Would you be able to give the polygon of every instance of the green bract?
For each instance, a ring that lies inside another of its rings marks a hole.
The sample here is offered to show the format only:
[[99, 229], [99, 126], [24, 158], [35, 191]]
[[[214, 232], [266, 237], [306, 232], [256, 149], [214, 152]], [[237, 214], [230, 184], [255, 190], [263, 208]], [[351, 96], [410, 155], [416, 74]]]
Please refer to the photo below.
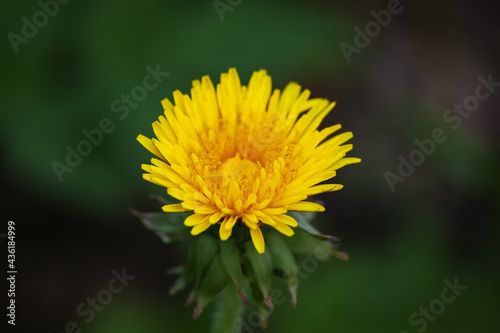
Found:
[[[334, 242], [338, 242], [337, 238], [322, 234], [310, 224], [316, 214], [308, 212], [301, 213], [295, 212], [290, 214], [299, 224], [291, 238], [271, 228], [261, 227], [268, 241], [266, 246], [269, 251], [258, 253], [246, 231], [246, 227], [237, 224], [233, 230], [233, 237], [225, 241], [220, 240], [217, 230], [206, 232], [195, 237], [191, 236], [183, 223], [186, 217], [186, 213], [166, 213], [162, 212], [146, 213], [130, 210], [148, 229], [156, 233], [164, 243], [183, 242], [188, 245], [186, 260], [184, 265], [170, 269], [169, 273], [178, 275], [178, 278], [170, 290], [171, 296], [188, 287], [192, 288], [186, 303], [196, 302], [193, 317], [197, 318], [211, 301], [219, 299], [211, 332], [233, 332], [239, 324], [244, 326], [243, 305], [249, 305], [249, 298], [251, 304], [256, 307], [261, 317], [261, 326], [266, 327], [268, 318], [274, 309], [272, 298], [277, 289], [272, 282], [277, 278], [282, 278], [288, 287], [292, 306], [296, 306], [297, 290], [300, 280], [300, 261], [309, 258], [319, 261], [334, 258], [347, 259], [347, 254], [338, 251]], [[166, 200], [155, 197], [155, 201], [163, 205]]]

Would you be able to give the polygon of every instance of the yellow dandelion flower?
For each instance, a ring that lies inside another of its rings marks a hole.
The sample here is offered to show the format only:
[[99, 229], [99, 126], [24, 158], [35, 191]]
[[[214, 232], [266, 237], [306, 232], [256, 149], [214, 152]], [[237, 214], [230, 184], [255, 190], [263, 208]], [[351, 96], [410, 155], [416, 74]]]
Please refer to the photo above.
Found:
[[336, 184], [319, 184], [335, 176], [336, 170], [348, 164], [360, 162], [359, 158], [345, 158], [346, 153], [352, 149], [352, 144], [344, 144], [353, 136], [350, 131], [330, 137], [342, 126], [337, 125], [318, 130], [319, 125], [335, 104], [325, 99], [317, 98], [310, 99], [310, 90], [304, 90], [296, 83], [289, 83], [282, 92], [276, 89], [272, 92], [271, 79], [265, 70], [254, 72], [247, 87], [241, 85], [236, 69], [231, 68], [228, 73], [221, 74], [221, 81], [216, 90], [208, 76], [192, 82], [191, 96], [183, 94], [178, 90], [173, 93], [175, 105], [165, 98], [162, 102], [165, 114], [152, 124], [156, 138], [150, 139], [139, 134], [137, 140], [158, 158], [151, 159], [152, 165], [142, 165], [144, 179], [167, 189], [168, 194], [182, 202], [163, 206], [165, 212], [193, 212], [183, 223], [191, 228], [191, 235], [197, 235], [213, 225], [220, 224], [219, 233], [221, 240], [228, 240], [236, 223], [247, 225], [256, 250], [262, 254], [265, 249], [264, 237], [261, 229], [271, 227], [288, 236], [294, 235], [293, 227], [297, 227], [297, 221], [286, 213], [290, 211], [325, 211], [321, 205], [305, 200], [310, 196], [323, 192], [339, 190], [343, 186]]

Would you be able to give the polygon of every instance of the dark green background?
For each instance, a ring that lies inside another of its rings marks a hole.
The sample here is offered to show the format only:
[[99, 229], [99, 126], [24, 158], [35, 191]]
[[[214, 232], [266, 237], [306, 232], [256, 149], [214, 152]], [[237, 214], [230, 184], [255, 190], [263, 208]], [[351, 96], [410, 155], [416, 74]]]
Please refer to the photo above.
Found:
[[[314, 96], [337, 101], [337, 105], [322, 126], [341, 123], [344, 129], [354, 132], [352, 156], [363, 158], [363, 163], [341, 169], [334, 181], [346, 185], [343, 190], [320, 196], [327, 208], [316, 223], [319, 229], [342, 238], [342, 249], [350, 254], [350, 262], [325, 262], [300, 285], [296, 310], [287, 303], [277, 306], [266, 332], [417, 332], [407, 317], [440, 296], [446, 279], [467, 285], [467, 289], [427, 327], [426, 332], [498, 332], [499, 276], [499, 123], [500, 88], [454, 131], [443, 119], [443, 112], [475, 92], [479, 75], [500, 81], [498, 9], [488, 1], [402, 1], [403, 10], [358, 54], [353, 54], [349, 65], [338, 45], [342, 42], [353, 44], [355, 26], [362, 28], [373, 19], [369, 11], [386, 9], [386, 1], [268, 1], [246, 0], [226, 13], [222, 22], [211, 1], [72, 1], [59, 7], [59, 12], [15, 53], [6, 34], [21, 33], [23, 15], [30, 19], [41, 8], [34, 2], [2, 1], [0, 28], [4, 35], [1, 54], [2, 129], [0, 133], [3, 233], [9, 220], [17, 222], [17, 328], [24, 332], [62, 332], [67, 321], [76, 321], [83, 332], [162, 332], [207, 331], [212, 307], [197, 320], [191, 319], [192, 307], [183, 307], [187, 292], [171, 298], [167, 293], [174, 277], [164, 275], [165, 270], [183, 261], [182, 247], [164, 244], [126, 212], [129, 207], [153, 211], [148, 194], [164, 194], [164, 190], [142, 180], [140, 166], [152, 157], [135, 139], [139, 133], [152, 137], [151, 124], [162, 111], [160, 101], [177, 89], [187, 94], [192, 80], [208, 74], [216, 84], [221, 73], [236, 66], [245, 85], [254, 70], [267, 69], [276, 88], [282, 88], [290, 81], [297, 81]], [[392, 193], [384, 177], [384, 171], [397, 172], [399, 155], [406, 157], [417, 148], [413, 140], [430, 138], [433, 128], [442, 128], [449, 138]], [[64, 163], [66, 146], [75, 147], [84, 137], [81, 131], [95, 129], [103, 118], [111, 119], [115, 127], [82, 163], [59, 182], [51, 166], [54, 160]], [[75, 312], [78, 305], [107, 286], [113, 268], [137, 277], [88, 325]], [[110, 109], [111, 102], [141, 83], [149, 65], [171, 74], [122, 120]]]

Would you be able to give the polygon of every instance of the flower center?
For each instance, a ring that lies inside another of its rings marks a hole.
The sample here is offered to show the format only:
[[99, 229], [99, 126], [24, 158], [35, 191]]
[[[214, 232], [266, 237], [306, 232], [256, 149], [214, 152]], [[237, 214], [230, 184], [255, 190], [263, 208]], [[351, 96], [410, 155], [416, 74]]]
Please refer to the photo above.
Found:
[[259, 168], [257, 164], [249, 160], [245, 159], [241, 159], [237, 153], [236, 157], [230, 158], [225, 161], [224, 162], [221, 167], [221, 171], [229, 177], [234, 178], [238, 181], [250, 178], [251, 179], [255, 178], [259, 172]]
[[200, 134], [199, 142], [200, 146], [194, 152], [200, 162], [194, 162], [193, 166], [203, 178], [210, 189], [226, 191], [232, 179], [236, 181], [243, 197], [247, 196], [253, 188], [256, 180], [260, 178], [263, 168], [267, 174], [274, 174], [278, 177], [282, 177], [274, 162], [281, 160], [280, 165], [289, 169], [282, 181], [289, 182], [293, 177], [298, 165], [289, 163], [294, 153], [295, 142], [287, 142], [286, 137], [288, 132], [282, 121], [272, 116], [265, 119], [256, 120], [255, 122], [245, 121], [231, 125], [228, 121], [221, 121], [218, 131], [208, 130]]
[[220, 189], [227, 189], [232, 178], [234, 179], [242, 191], [246, 193], [251, 189], [255, 179], [259, 177], [261, 167], [259, 164], [247, 159], [241, 159], [239, 154], [235, 154], [237, 156], [226, 159], [218, 169], [212, 173], [211, 178], [213, 184]]

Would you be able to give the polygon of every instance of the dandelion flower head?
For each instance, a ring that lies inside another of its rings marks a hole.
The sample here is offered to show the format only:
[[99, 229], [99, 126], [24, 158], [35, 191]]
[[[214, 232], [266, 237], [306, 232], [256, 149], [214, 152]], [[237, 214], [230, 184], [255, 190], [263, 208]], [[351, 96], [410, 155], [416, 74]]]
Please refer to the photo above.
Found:
[[151, 160], [152, 165], [142, 165], [145, 179], [167, 189], [168, 194], [181, 202], [163, 206], [164, 212], [192, 212], [183, 223], [191, 228], [191, 235], [197, 235], [209, 228], [218, 226], [220, 239], [227, 241], [236, 225], [246, 226], [257, 251], [262, 254], [265, 250], [263, 229], [273, 228], [288, 236], [292, 236], [299, 223], [286, 212], [293, 211], [324, 211], [324, 206], [305, 200], [310, 196], [324, 192], [339, 190], [343, 185], [323, 183], [336, 175], [336, 170], [348, 164], [361, 162], [358, 158], [345, 157], [353, 145], [345, 143], [353, 137], [351, 132], [335, 134], [342, 126], [336, 125], [317, 130], [322, 121], [336, 104], [321, 98], [310, 98], [310, 91], [293, 82], [289, 83], [282, 92], [278, 89], [272, 91], [271, 78], [264, 70], [254, 72], [247, 86], [241, 85], [237, 71], [233, 68], [222, 74], [220, 82], [215, 88], [208, 76], [193, 82], [190, 96], [177, 90], [173, 94], [174, 103], [165, 98], [162, 102], [164, 113], [152, 124], [156, 138], [150, 139], [141, 135], [136, 139], [156, 157]]

